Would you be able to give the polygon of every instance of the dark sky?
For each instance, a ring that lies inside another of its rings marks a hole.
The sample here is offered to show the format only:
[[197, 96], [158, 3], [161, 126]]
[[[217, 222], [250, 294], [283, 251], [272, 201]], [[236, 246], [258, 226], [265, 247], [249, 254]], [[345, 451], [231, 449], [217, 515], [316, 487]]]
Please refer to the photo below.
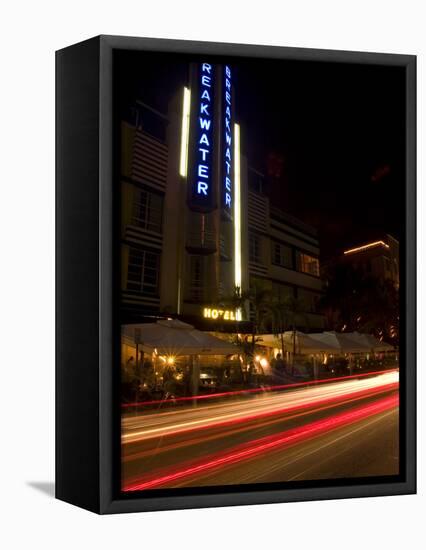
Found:
[[[405, 86], [404, 69], [392, 67], [316, 62], [234, 59], [226, 58], [233, 69], [237, 115], [241, 128], [243, 150], [252, 166], [268, 175], [270, 196], [275, 205], [318, 228], [322, 257], [327, 258], [354, 244], [360, 244], [388, 232], [400, 239], [403, 229], [405, 166]], [[188, 61], [201, 61], [188, 56], [121, 52], [115, 64], [121, 107], [124, 115], [138, 98], [164, 112], [170, 99], [187, 82]], [[224, 59], [209, 59], [218, 62]]]

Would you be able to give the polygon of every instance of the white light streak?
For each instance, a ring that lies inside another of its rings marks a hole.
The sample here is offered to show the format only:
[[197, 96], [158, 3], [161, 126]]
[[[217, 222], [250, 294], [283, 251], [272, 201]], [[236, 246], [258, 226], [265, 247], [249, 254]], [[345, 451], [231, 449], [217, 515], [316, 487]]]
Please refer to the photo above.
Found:
[[[242, 274], [241, 261], [241, 199], [240, 148], [240, 128], [239, 124], [234, 124], [234, 205], [234, 260], [235, 268], [234, 281], [235, 287], [239, 288], [241, 293]], [[237, 320], [241, 320], [241, 308], [237, 308], [236, 315]]]
[[190, 120], [190, 107], [191, 93], [188, 88], [184, 87], [183, 102], [182, 119], [181, 142], [180, 163], [180, 167], [179, 172], [182, 177], [187, 177], [188, 155], [189, 134]]

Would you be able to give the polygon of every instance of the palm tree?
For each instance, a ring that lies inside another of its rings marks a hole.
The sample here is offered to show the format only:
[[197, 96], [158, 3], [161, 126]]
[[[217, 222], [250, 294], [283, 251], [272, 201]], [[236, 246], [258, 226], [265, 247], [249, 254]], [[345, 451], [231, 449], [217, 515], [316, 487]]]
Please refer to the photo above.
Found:
[[329, 273], [329, 281], [324, 295], [321, 301], [321, 308], [328, 318], [330, 328], [341, 331], [344, 326], [347, 331], [359, 330], [381, 335], [387, 335], [389, 340], [396, 344], [398, 340], [399, 312], [399, 291], [391, 281], [382, 281], [350, 265], [338, 265]]
[[395, 345], [398, 345], [399, 321], [399, 294], [398, 290], [392, 282], [388, 280], [383, 281], [373, 280], [366, 293], [358, 324], [360, 330], [366, 331], [374, 334], [380, 338], [384, 337]]
[[297, 326], [299, 322], [304, 324], [309, 325], [309, 321], [308, 317], [306, 313], [307, 310], [305, 301], [301, 298], [294, 296], [288, 296], [285, 301], [285, 308], [287, 319], [288, 324], [291, 329], [292, 333], [292, 351], [291, 374], [292, 376], [294, 373], [294, 357], [296, 353], [296, 340]]
[[278, 299], [273, 302], [270, 309], [271, 319], [272, 331], [275, 336], [280, 339], [282, 353], [284, 353], [284, 335], [287, 328], [288, 317], [287, 312], [287, 305], [285, 300]]
[[[222, 302], [235, 310], [243, 310], [248, 303], [251, 313], [252, 322], [251, 325], [252, 329], [251, 334], [251, 353], [253, 356], [255, 352], [256, 336], [263, 326], [271, 307], [271, 293], [269, 289], [265, 288], [258, 283], [253, 283], [247, 291], [243, 291], [236, 286], [232, 295], [222, 300]], [[236, 323], [236, 332], [238, 332], [237, 327]]]
[[251, 341], [252, 347], [252, 356], [255, 352], [256, 335], [260, 332], [269, 313], [271, 305], [271, 294], [270, 290], [265, 288], [258, 283], [254, 283], [247, 292], [246, 297], [251, 311], [252, 325]]
[[[239, 286], [235, 286], [232, 295], [222, 300], [224, 306], [229, 307], [235, 312], [238, 311], [243, 311], [245, 305], [246, 299], [247, 301], [246, 293], [241, 293], [241, 289]], [[238, 319], [236, 314], [235, 316], [235, 332], [237, 335], [237, 344], [240, 344], [238, 334]]]

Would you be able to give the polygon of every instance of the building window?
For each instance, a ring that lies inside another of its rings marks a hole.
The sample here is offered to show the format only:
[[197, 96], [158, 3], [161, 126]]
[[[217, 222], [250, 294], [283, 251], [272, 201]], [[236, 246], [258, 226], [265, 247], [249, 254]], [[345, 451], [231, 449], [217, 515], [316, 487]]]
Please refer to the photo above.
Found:
[[165, 116], [146, 105], [139, 105], [136, 110], [136, 126], [165, 144], [166, 139], [167, 127], [168, 122], [166, 116]]
[[261, 262], [260, 249], [260, 238], [256, 235], [252, 233], [249, 233], [249, 261], [255, 263], [260, 264]]
[[190, 255], [190, 266], [189, 289], [189, 298], [194, 301], [202, 301], [203, 297], [204, 283], [204, 265], [202, 256]]
[[307, 313], [317, 313], [317, 307], [319, 299], [319, 295], [311, 291], [299, 288], [298, 287], [297, 294], [298, 298], [302, 303]]
[[264, 189], [264, 177], [256, 171], [252, 169], [249, 168], [248, 173], [248, 184], [249, 190], [253, 191], [259, 194], [262, 194]]
[[383, 258], [384, 262], [384, 267], [386, 276], [391, 274], [391, 263], [389, 259], [390, 258], [385, 257]]
[[131, 247], [130, 246], [129, 253], [127, 285], [127, 290], [140, 292], [141, 293], [154, 295], [158, 294], [159, 264], [159, 254]]
[[187, 219], [187, 228], [188, 226], [186, 241], [186, 245], [191, 248], [216, 251], [216, 237], [211, 214], [203, 214], [191, 211]]
[[297, 254], [297, 270], [303, 273], [310, 274], [310, 275], [319, 276], [319, 262], [318, 258], [314, 257], [302, 252], [298, 251]]
[[154, 232], [161, 233], [162, 225], [162, 220], [163, 198], [159, 195], [135, 187], [135, 193], [134, 197], [132, 223], [136, 226]]
[[287, 285], [273, 282], [272, 287], [273, 298], [280, 302], [284, 303], [294, 297], [294, 290], [292, 286]]
[[272, 263], [279, 266], [291, 269], [293, 269], [293, 261], [292, 248], [289, 246], [281, 244], [277, 242], [272, 242]]

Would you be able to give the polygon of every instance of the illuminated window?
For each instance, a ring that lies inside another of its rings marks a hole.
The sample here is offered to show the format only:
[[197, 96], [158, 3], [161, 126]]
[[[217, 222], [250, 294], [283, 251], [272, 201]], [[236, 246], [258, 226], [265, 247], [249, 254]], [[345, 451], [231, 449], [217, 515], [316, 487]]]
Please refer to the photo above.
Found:
[[140, 292], [146, 294], [158, 294], [159, 262], [159, 254], [132, 247], [130, 247], [129, 252], [127, 284], [127, 290]]
[[163, 198], [159, 195], [135, 187], [135, 192], [133, 204], [133, 210], [132, 223], [136, 226], [154, 232], [161, 233], [162, 225], [162, 220]]
[[249, 233], [249, 261], [251, 262], [260, 264], [261, 262], [260, 249], [260, 237], [253, 233]]
[[301, 272], [316, 276], [319, 276], [319, 262], [318, 258], [314, 257], [302, 252], [298, 251], [297, 254], [297, 270]]
[[282, 244], [277, 242], [272, 242], [272, 263], [279, 266], [288, 268], [293, 269], [293, 256], [291, 247]]

